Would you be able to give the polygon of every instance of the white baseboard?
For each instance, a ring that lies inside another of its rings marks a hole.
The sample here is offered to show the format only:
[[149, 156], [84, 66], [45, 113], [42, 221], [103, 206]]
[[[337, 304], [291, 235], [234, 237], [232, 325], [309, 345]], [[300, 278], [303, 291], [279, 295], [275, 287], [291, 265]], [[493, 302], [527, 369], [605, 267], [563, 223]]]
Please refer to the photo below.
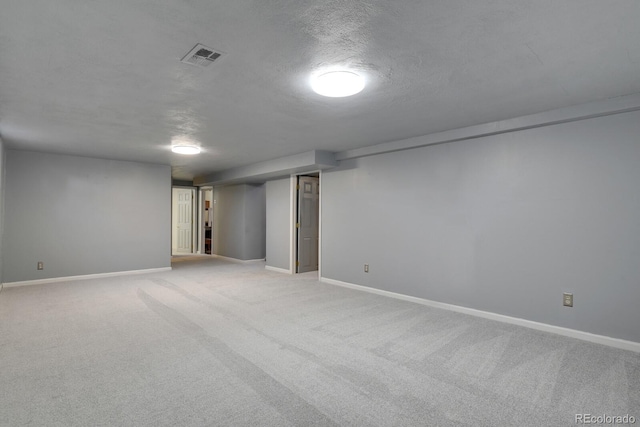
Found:
[[214, 255], [211, 256], [218, 258], [229, 261], [239, 263], [245, 264], [252, 263], [264, 262], [266, 258], [247, 260], [243, 260], [214, 254]]
[[288, 274], [292, 274], [290, 270], [276, 267], [265, 265], [265, 269], [268, 270], [276, 272]]
[[163, 272], [172, 270], [171, 266], [162, 268], [157, 268], [137, 270], [124, 271], [94, 274], [71, 276], [50, 278], [3, 283], [3, 286], [8, 288], [13, 287], [44, 284], [60, 282], [84, 280], [129, 275], [145, 274]]
[[367, 292], [437, 308], [448, 310], [483, 318], [525, 327], [541, 331], [548, 332], [581, 340], [640, 353], [640, 343], [599, 335], [577, 330], [556, 326], [528, 320], [460, 306], [439, 302], [392, 292], [350, 283], [328, 278], [322, 277], [318, 280], [325, 283]]

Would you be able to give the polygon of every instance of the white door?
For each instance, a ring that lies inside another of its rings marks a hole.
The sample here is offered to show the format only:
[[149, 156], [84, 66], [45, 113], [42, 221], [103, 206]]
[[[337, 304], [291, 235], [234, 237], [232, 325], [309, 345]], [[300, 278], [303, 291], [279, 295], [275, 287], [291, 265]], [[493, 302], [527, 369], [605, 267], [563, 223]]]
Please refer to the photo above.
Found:
[[297, 272], [300, 273], [318, 270], [319, 217], [319, 178], [315, 177], [299, 176], [298, 187], [298, 215], [297, 262]]
[[173, 245], [175, 253], [192, 253], [193, 208], [193, 190], [189, 189], [185, 189], [173, 188], [173, 196], [174, 234], [173, 232], [174, 240]]

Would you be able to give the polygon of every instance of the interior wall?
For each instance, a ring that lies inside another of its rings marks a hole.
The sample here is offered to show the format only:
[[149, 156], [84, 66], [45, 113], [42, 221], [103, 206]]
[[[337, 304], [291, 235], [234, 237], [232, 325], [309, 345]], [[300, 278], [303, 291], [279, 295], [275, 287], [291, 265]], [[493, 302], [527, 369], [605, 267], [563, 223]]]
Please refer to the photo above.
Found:
[[[640, 182], [640, 112], [633, 112], [463, 141], [343, 161], [339, 168], [323, 172], [322, 275], [327, 278], [607, 336], [640, 342], [640, 310], [636, 307], [640, 297], [640, 192], [637, 187]], [[562, 292], [574, 293], [574, 308], [562, 307]], [[365, 263], [370, 264], [370, 273], [362, 271]]]
[[214, 188], [213, 197], [214, 197], [213, 250], [214, 254], [238, 259], [243, 259], [243, 245], [244, 211], [244, 185], [235, 185], [237, 186], [218, 187]]
[[243, 260], [264, 259], [265, 255], [266, 224], [265, 199], [265, 185], [255, 185], [241, 184], [214, 188], [214, 203], [213, 250], [216, 255]]
[[259, 185], [247, 185], [245, 192], [245, 237], [244, 258], [241, 259], [249, 260], [265, 259], [266, 253], [266, 191], [265, 184]]
[[2, 244], [4, 237], [4, 220], [5, 216], [4, 209], [4, 201], [5, 179], [5, 157], [6, 159], [4, 144], [0, 137], [0, 283], [3, 283], [4, 259], [3, 257]]
[[290, 242], [291, 238], [290, 233], [290, 220], [292, 207], [290, 206], [291, 178], [287, 178], [266, 182], [266, 265], [286, 270], [290, 270]]
[[[3, 247], [5, 258], [4, 282], [8, 282], [166, 267], [170, 267], [170, 246], [171, 172], [169, 166], [30, 152], [8, 150], [6, 167], [5, 232]], [[38, 260], [44, 262], [44, 270], [36, 270]]]

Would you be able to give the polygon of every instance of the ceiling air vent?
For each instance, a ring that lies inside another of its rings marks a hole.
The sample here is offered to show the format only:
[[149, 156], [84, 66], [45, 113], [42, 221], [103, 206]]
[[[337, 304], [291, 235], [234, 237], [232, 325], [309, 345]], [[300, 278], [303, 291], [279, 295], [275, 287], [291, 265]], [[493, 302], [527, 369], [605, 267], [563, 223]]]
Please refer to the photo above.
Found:
[[182, 58], [181, 62], [186, 63], [193, 65], [200, 66], [207, 66], [212, 63], [219, 58], [223, 53], [212, 49], [201, 44], [197, 44], [187, 55]]

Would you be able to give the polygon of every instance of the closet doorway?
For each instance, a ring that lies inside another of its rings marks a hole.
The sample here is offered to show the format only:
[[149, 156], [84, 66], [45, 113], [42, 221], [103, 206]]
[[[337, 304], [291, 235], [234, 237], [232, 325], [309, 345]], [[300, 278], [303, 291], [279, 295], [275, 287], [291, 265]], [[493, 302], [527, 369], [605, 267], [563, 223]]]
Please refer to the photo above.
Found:
[[199, 225], [200, 223], [199, 238], [200, 244], [199, 253], [210, 255], [214, 253], [213, 249], [214, 239], [213, 241], [214, 231], [213, 223], [214, 215], [213, 187], [202, 187], [200, 190], [200, 218]]
[[297, 217], [295, 227], [295, 273], [301, 273], [313, 271], [317, 271], [319, 267], [319, 234], [320, 220], [319, 216], [320, 212], [320, 183], [319, 174], [311, 174], [297, 177], [296, 192], [296, 211], [295, 216]]

